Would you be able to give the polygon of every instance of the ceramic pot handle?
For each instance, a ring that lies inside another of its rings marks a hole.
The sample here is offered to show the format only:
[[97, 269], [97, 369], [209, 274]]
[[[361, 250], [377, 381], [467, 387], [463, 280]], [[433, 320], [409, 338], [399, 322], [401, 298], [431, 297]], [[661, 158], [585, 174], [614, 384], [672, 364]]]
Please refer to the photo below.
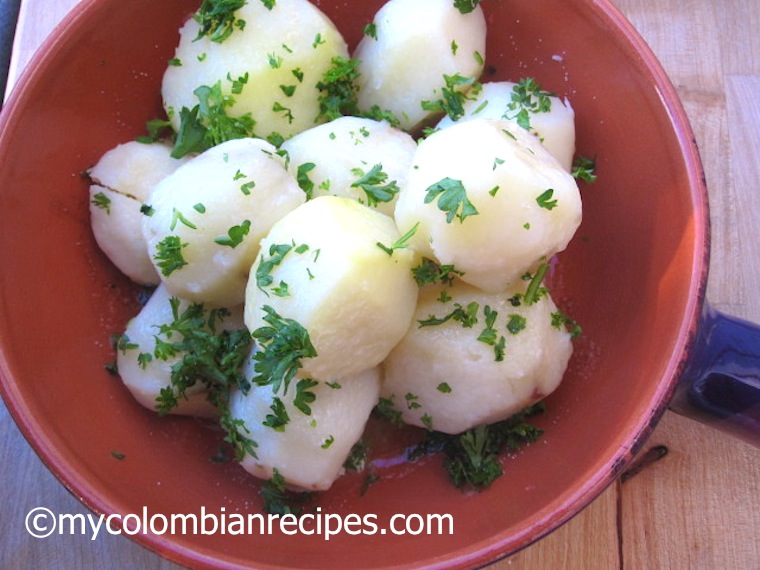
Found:
[[672, 410], [696, 419], [737, 436], [760, 448], [760, 326], [722, 313], [705, 304], [701, 322], [693, 347], [693, 353], [677, 387], [670, 405]]

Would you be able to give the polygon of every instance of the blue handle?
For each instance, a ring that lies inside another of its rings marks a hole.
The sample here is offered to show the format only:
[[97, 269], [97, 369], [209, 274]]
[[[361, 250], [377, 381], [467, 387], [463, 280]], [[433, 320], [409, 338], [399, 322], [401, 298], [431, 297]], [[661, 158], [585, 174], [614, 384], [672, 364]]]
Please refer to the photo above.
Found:
[[760, 325], [726, 315], [712, 308], [706, 302], [688, 364], [675, 391], [670, 407], [674, 411], [698, 420], [739, 437], [760, 448]]

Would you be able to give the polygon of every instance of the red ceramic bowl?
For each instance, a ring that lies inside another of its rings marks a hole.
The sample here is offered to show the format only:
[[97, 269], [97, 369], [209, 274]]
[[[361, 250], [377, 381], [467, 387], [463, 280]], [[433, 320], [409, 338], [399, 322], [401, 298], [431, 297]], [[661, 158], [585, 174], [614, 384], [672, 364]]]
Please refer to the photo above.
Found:
[[[635, 31], [606, 0], [514, 0], [484, 2], [489, 26], [486, 79], [536, 78], [544, 87], [570, 98], [577, 113], [578, 152], [597, 157], [599, 181], [583, 188], [584, 221], [574, 242], [560, 257], [551, 283], [558, 302], [584, 329], [564, 384], [547, 402], [542, 441], [505, 460], [505, 474], [484, 494], [464, 494], [451, 487], [437, 457], [378, 469], [380, 479], [361, 497], [362, 477], [344, 477], [318, 501], [322, 513], [376, 515], [378, 526], [388, 525], [391, 514], [451, 513], [456, 524], [453, 536], [337, 535], [326, 541], [323, 536], [266, 536], [137, 534], [134, 539], [162, 555], [189, 566], [229, 568], [470, 567], [513, 553], [570, 519], [619, 475], [666, 407], [693, 352], [693, 339], [702, 315], [708, 253], [708, 215], [702, 171], [690, 129], [671, 84]], [[90, 0], [79, 5], [51, 37], [29, 67], [3, 110], [0, 126], [0, 368], [2, 395], [25, 437], [63, 484], [97, 513], [153, 515], [259, 513], [258, 483], [235, 464], [208, 461], [219, 450], [220, 432], [194, 419], [159, 418], [141, 408], [103, 366], [114, 358], [109, 339], [137, 311], [139, 291], [115, 270], [99, 251], [90, 232], [85, 171], [109, 148], [143, 134], [145, 121], [161, 114], [159, 85], [178, 38], [177, 29], [199, 3], [186, 0]], [[353, 46], [382, 0], [316, 2], [334, 20]], [[111, 455], [114, 449], [126, 454], [120, 462]]]

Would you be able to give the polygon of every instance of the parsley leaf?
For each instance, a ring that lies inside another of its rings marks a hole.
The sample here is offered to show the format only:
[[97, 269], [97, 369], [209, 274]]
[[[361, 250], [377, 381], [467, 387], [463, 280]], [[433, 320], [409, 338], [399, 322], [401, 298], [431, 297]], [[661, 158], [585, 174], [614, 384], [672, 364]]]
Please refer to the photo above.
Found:
[[111, 200], [104, 192], [99, 192], [94, 194], [91, 201], [91, 204], [96, 207], [105, 210], [107, 215], [110, 215], [111, 211], [110, 208]]
[[209, 400], [219, 409], [220, 425], [227, 433], [225, 440], [232, 445], [239, 461], [247, 453], [255, 457], [256, 443], [243, 433], [246, 429], [242, 421], [232, 418], [229, 408], [229, 396], [233, 387], [246, 392], [251, 388], [240, 369], [250, 350], [251, 338], [246, 328], [217, 331], [217, 324], [230, 314], [226, 309], [206, 310], [202, 304], [193, 303], [180, 312], [180, 300], [173, 296], [169, 301], [172, 312], [172, 322], [158, 326], [152, 357], [159, 359], [179, 358], [170, 368], [171, 386], [162, 389], [156, 401], [156, 407], [159, 414], [163, 416], [176, 406], [189, 388], [200, 382], [207, 388]]
[[596, 172], [596, 160], [594, 159], [582, 156], [577, 156], [574, 161], [571, 172], [572, 176], [577, 179], [582, 180], [588, 183], [592, 183], [596, 181], [597, 177]]
[[367, 197], [367, 205], [371, 207], [376, 207], [381, 203], [387, 203], [391, 202], [400, 190], [399, 186], [395, 180], [391, 181], [386, 184], [388, 178], [388, 174], [382, 170], [382, 164], [375, 164], [366, 174], [360, 168], [355, 168], [351, 170], [352, 174], [359, 177], [356, 181], [351, 184], [351, 188], [361, 188], [365, 193]]
[[554, 189], [548, 189], [545, 191], [536, 198], [536, 201], [540, 207], [548, 210], [552, 210], [554, 208], [558, 205], [557, 199], [552, 199], [554, 193]]
[[252, 380], [259, 385], [271, 385], [274, 392], [287, 392], [290, 383], [302, 366], [300, 361], [304, 358], [311, 358], [318, 355], [311, 341], [308, 332], [300, 323], [292, 319], [281, 317], [270, 305], [265, 305], [261, 308], [266, 314], [263, 320], [269, 325], [257, 328], [251, 335], [258, 341], [260, 349], [253, 355], [255, 376]]
[[233, 249], [242, 242], [244, 238], [250, 232], [251, 222], [248, 220], [244, 220], [241, 225], [232, 226], [228, 230], [228, 235], [224, 237], [219, 237], [214, 240], [218, 245], [227, 246]]
[[459, 434], [452, 435], [434, 431], [428, 432], [426, 439], [408, 453], [411, 460], [427, 454], [442, 452], [445, 458], [442, 464], [448, 473], [453, 484], [459, 488], [471, 488], [477, 491], [484, 490], [504, 473], [498, 458], [503, 451], [516, 451], [525, 445], [537, 441], [544, 431], [525, 420], [544, 412], [544, 403], [538, 403], [501, 422], [478, 426]]
[[284, 478], [277, 468], [274, 468], [272, 476], [270, 480], [261, 484], [259, 492], [264, 502], [264, 511], [270, 514], [279, 515], [291, 514], [297, 516], [301, 514], [303, 510], [302, 505], [312, 499], [313, 493], [307, 492], [297, 492], [287, 489]]
[[542, 90], [534, 78], [524, 78], [517, 83], [513, 88], [511, 96], [511, 100], [502, 118], [515, 119], [518, 125], [527, 131], [531, 129], [530, 118], [532, 114], [550, 112], [552, 103], [550, 97], [550, 93]]
[[284, 431], [286, 425], [289, 423], [290, 419], [284, 404], [280, 398], [275, 397], [270, 407], [272, 413], [267, 415], [262, 423], [265, 426], [281, 432]]
[[197, 40], [207, 35], [210, 40], [216, 43], [222, 43], [232, 34], [235, 28], [243, 29], [245, 25], [245, 21], [236, 17], [235, 12], [240, 8], [247, 4], [247, 0], [203, 0], [199, 9], [192, 18], [199, 24], [200, 28], [199, 32], [195, 39]]
[[441, 90], [442, 98], [437, 100], [429, 100], [421, 102], [422, 108], [427, 111], [436, 112], [442, 112], [447, 114], [454, 122], [464, 116], [465, 112], [464, 107], [464, 102], [469, 99], [474, 99], [465, 92], [469, 88], [473, 95], [478, 94], [483, 87], [473, 78], [465, 77], [459, 74], [449, 75], [443, 75], [445, 85]]
[[296, 246], [294, 242], [293, 244], [271, 244], [268, 252], [269, 258], [265, 258], [263, 253], [255, 272], [255, 277], [257, 286], [262, 292], [267, 293], [265, 287], [271, 286], [274, 280], [271, 274], [275, 267], [281, 264], [287, 254], [293, 251], [299, 254], [305, 253], [309, 248], [307, 244], [303, 244]]
[[466, 14], [471, 12], [475, 10], [475, 9], [482, 0], [453, 0], [454, 7], [458, 9], [462, 14]]
[[308, 173], [316, 167], [316, 164], [309, 162], [298, 165], [296, 179], [299, 186], [304, 192], [307, 200], [313, 199], [314, 182], [309, 177]]
[[318, 385], [319, 383], [309, 378], [303, 378], [296, 384], [296, 394], [293, 403], [296, 408], [306, 415], [311, 415], [311, 409], [309, 405], [316, 400], [316, 395], [310, 389]]
[[315, 85], [320, 92], [318, 99], [320, 109], [315, 121], [323, 120], [330, 121], [344, 115], [358, 115], [357, 97], [358, 87], [356, 82], [359, 76], [358, 66], [360, 61], [337, 56], [332, 58], [330, 67], [323, 75], [322, 79]]
[[437, 204], [439, 209], [446, 213], [446, 219], [447, 223], [451, 223], [455, 217], [459, 219], [460, 223], [464, 221], [466, 217], [479, 214], [475, 207], [468, 199], [464, 185], [461, 181], [446, 177], [427, 188], [427, 193], [424, 200], [426, 204], [431, 202], [437, 198]]
[[448, 314], [442, 317], [437, 317], [430, 315], [428, 319], [422, 320], [418, 320], [419, 328], [430, 326], [435, 326], [443, 324], [451, 320], [460, 322], [463, 328], [471, 328], [478, 322], [477, 315], [479, 307], [478, 303], [474, 301], [464, 307], [458, 303], [454, 304], [454, 309]]
[[228, 140], [250, 137], [254, 135], [255, 122], [249, 113], [238, 117], [230, 117], [226, 110], [233, 105], [235, 101], [233, 97], [224, 93], [222, 89], [222, 84], [220, 80], [212, 86], [202, 85], [194, 90], [194, 94], [199, 101], [198, 105], [190, 109], [183, 107], [180, 112], [180, 126], [176, 136], [174, 147], [170, 156], [180, 158], [192, 152], [201, 152]]
[[188, 245], [187, 243], [182, 243], [179, 236], [173, 235], [167, 236], [156, 245], [156, 252], [153, 257], [162, 274], [167, 277], [177, 270], [187, 265], [187, 263], [182, 254], [182, 249]]
[[439, 282], [445, 285], [452, 285], [455, 275], [462, 276], [465, 272], [457, 270], [452, 264], [446, 264], [440, 265], [433, 261], [424, 257], [420, 264], [412, 269], [413, 276], [419, 287], [428, 284], [434, 284]]

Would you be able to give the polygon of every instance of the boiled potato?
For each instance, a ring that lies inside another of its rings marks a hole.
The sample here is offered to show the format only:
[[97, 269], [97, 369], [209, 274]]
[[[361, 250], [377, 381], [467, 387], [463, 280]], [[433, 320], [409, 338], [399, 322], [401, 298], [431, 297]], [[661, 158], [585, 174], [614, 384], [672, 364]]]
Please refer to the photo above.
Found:
[[451, 90], [466, 90], [467, 85], [456, 80], [448, 88], [444, 76], [469, 80], [477, 79], [482, 72], [485, 55], [486, 24], [482, 9], [478, 6], [470, 13], [462, 14], [450, 0], [389, 0], [376, 14], [373, 21], [375, 33], [363, 37], [352, 56], [360, 62], [358, 103], [361, 110], [369, 111], [375, 106], [393, 113], [404, 130], [414, 130], [435, 113], [422, 107], [423, 102], [444, 99], [444, 88]]
[[158, 184], [148, 197], [153, 213], [143, 219], [143, 229], [152, 261], [170, 292], [178, 297], [221, 307], [234, 306], [243, 303], [249, 268], [258, 254], [260, 240], [277, 220], [304, 202], [305, 196], [272, 145], [260, 139], [235, 139], [216, 146], [195, 157]]
[[332, 23], [317, 7], [307, 0], [277, 0], [271, 8], [257, 0], [248, 2], [234, 13], [235, 24], [227, 38], [218, 43], [205, 35], [198, 38], [200, 25], [193, 17], [180, 29], [180, 38], [173, 62], [167, 69], [163, 78], [162, 93], [165, 107], [175, 129], [179, 129], [181, 108], [193, 109], [200, 102], [194, 91], [202, 86], [211, 87], [220, 82], [224, 96], [230, 104], [225, 110], [228, 115], [238, 117], [249, 113], [255, 122], [255, 134], [265, 139], [276, 133], [286, 138], [312, 126], [320, 113], [318, 83], [322, 81], [324, 73], [331, 68], [333, 57], [348, 57], [347, 47], [341, 35]]
[[[172, 366], [180, 362], [187, 353], [180, 353], [165, 360], [154, 355], [157, 339], [172, 343], [181, 341], [182, 335], [175, 332], [170, 337], [159, 331], [159, 327], [173, 324], [174, 318], [170, 300], [172, 297], [164, 285], [159, 285], [137, 315], [129, 321], [117, 347], [117, 367], [122, 381], [139, 403], [150, 410], [157, 410], [156, 400], [163, 389], [172, 387], [171, 374]], [[212, 417], [216, 415], [216, 408], [207, 398], [207, 391], [203, 383], [199, 382], [186, 391], [184, 398], [177, 391], [173, 390], [178, 399], [178, 405], [169, 412], [173, 414]], [[217, 325], [217, 332], [244, 328], [242, 306], [229, 310], [229, 314], [220, 320]], [[186, 310], [189, 304], [186, 300], [179, 300], [178, 309], [180, 314]]]
[[[464, 102], [464, 116], [458, 120], [466, 120], [474, 118], [487, 119], [506, 119], [517, 123], [521, 112], [527, 119], [530, 132], [537, 136], [542, 143], [567, 171], [571, 171], [575, 150], [575, 134], [574, 111], [569, 101], [542, 91], [534, 82], [527, 80], [520, 83], [508, 82], [485, 82], [478, 93]], [[438, 129], [450, 126], [455, 122], [447, 115], [438, 124]]]
[[[246, 293], [245, 322], [256, 338], [258, 328], [269, 326], [274, 316], [294, 321], [307, 332], [316, 354], [301, 360], [304, 372], [319, 380], [346, 377], [378, 365], [407, 330], [416, 303], [418, 288], [410, 270], [420, 261], [417, 253], [410, 248], [393, 248], [400, 236], [392, 219], [350, 199], [332, 196], [324, 196], [310, 200], [280, 220], [261, 243], [261, 252], [251, 271]], [[393, 250], [391, 254], [380, 246]]]
[[[231, 396], [230, 409], [233, 418], [243, 420], [247, 437], [257, 442], [256, 457], [247, 454], [240, 464], [250, 473], [265, 480], [271, 478], [276, 468], [289, 486], [305, 490], [327, 490], [344, 471], [343, 466], [353, 446], [360, 438], [370, 414], [378, 399], [380, 380], [380, 370], [376, 367], [341, 380], [318, 383], [307, 390], [316, 398], [308, 406], [309, 415], [294, 405], [297, 384], [306, 377], [300, 376], [295, 377], [285, 394], [282, 389], [275, 394], [270, 386], [253, 386], [247, 394], [237, 391]], [[288, 418], [288, 422], [278, 427], [267, 421], [267, 416], [274, 415], [275, 398], [281, 403]], [[245, 374], [251, 378], [253, 373], [249, 365]]]
[[132, 141], [118, 145], [105, 153], [87, 173], [92, 181], [89, 189], [90, 201], [90, 218], [93, 234], [100, 248], [120, 271], [137, 283], [145, 285], [156, 285], [161, 281], [151, 261], [141, 230], [143, 216], [140, 209], [154, 185], [177, 169], [185, 160], [170, 157], [171, 147], [163, 143], [145, 144]]
[[[405, 336], [385, 360], [381, 396], [392, 401], [405, 423], [452, 434], [459, 433], [479, 425], [503, 420], [552, 393], [560, 383], [572, 352], [571, 340], [554, 303], [546, 292], [529, 305], [525, 300], [525, 283], [503, 293], [487, 294], [456, 279], [442, 300], [440, 286], [427, 286], [421, 292], [414, 322]], [[515, 306], [516, 293], [521, 296], [519, 305]], [[427, 327], [419, 323], [432, 320]]]
[[425, 256], [444, 264], [452, 264], [463, 273], [462, 280], [490, 292], [501, 292], [539, 261], [564, 249], [581, 222], [581, 200], [576, 182], [532, 135], [508, 121], [475, 119], [461, 122], [432, 134], [419, 144], [405, 187], [399, 194], [394, 217], [402, 233], [418, 226], [411, 243]]
[[306, 177], [308, 186], [312, 196], [333, 195], [351, 198], [368, 205], [389, 216], [393, 216], [398, 189], [404, 185], [413, 154], [416, 149], [416, 142], [409, 134], [391, 126], [387, 122], [346, 116], [307, 130], [286, 141], [281, 148], [288, 153], [290, 169], [296, 176]]

